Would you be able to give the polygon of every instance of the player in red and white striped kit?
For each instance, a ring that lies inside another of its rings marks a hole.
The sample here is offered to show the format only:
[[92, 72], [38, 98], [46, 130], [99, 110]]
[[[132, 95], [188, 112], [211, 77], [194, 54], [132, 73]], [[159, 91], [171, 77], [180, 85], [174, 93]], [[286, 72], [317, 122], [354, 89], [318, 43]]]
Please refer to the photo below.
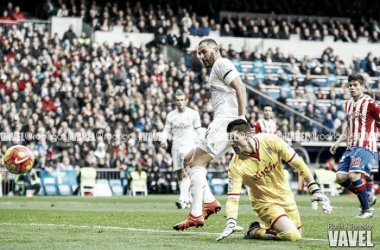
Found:
[[254, 126], [256, 134], [261, 133], [277, 134], [277, 126], [276, 122], [272, 119], [273, 115], [273, 110], [272, 106], [268, 105], [265, 105], [263, 111], [263, 113], [264, 117], [257, 120]]
[[352, 99], [347, 102], [344, 109], [347, 113], [347, 118], [348, 124], [342, 135], [336, 143], [330, 148], [330, 152], [334, 154], [339, 146], [340, 142], [348, 138], [347, 143], [347, 148], [342, 157], [339, 163], [337, 174], [337, 182], [347, 189], [357, 194], [361, 205], [362, 211], [356, 218], [371, 218], [373, 214], [369, 207], [375, 203], [370, 200], [366, 191], [366, 185], [361, 178], [362, 174], [368, 177], [370, 175], [374, 161], [373, 152], [377, 151], [377, 123], [380, 122], [380, 106], [370, 97], [363, 93], [364, 85], [365, 81], [362, 75], [358, 74], [353, 74], [348, 77], [349, 87]]

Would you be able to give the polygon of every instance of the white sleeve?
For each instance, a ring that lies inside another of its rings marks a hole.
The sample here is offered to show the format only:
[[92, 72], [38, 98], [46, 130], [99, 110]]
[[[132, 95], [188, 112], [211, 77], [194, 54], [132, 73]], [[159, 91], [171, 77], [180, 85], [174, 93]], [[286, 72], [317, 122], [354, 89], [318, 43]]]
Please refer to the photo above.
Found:
[[239, 72], [237, 71], [235, 67], [231, 61], [225, 58], [220, 59], [222, 60], [217, 60], [216, 63], [215, 68], [215, 72], [218, 78], [219, 78], [228, 85], [237, 77], [240, 76]]
[[194, 129], [200, 128], [201, 126], [200, 116], [198, 112], [194, 110], [193, 113], [194, 118], [193, 121], [193, 125]]
[[161, 142], [164, 141], [166, 141], [168, 139], [169, 133], [171, 130], [171, 117], [170, 112], [166, 118], [164, 129], [161, 135]]

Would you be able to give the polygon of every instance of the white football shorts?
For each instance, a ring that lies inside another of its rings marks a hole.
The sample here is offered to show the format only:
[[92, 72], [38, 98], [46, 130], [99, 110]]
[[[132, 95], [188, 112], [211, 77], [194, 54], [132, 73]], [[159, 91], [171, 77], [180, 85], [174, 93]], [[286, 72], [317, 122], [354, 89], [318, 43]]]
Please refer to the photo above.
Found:
[[185, 156], [193, 149], [195, 149], [195, 145], [193, 146], [188, 146], [174, 147], [173, 146], [172, 151], [173, 171], [177, 171], [184, 167], [183, 165]]
[[236, 117], [232, 118], [217, 118], [210, 123], [203, 139], [202, 137], [197, 145], [197, 147], [203, 150], [209, 154], [213, 158], [212, 162], [225, 154], [231, 147], [229, 144], [228, 138], [227, 127], [229, 123], [238, 118]]

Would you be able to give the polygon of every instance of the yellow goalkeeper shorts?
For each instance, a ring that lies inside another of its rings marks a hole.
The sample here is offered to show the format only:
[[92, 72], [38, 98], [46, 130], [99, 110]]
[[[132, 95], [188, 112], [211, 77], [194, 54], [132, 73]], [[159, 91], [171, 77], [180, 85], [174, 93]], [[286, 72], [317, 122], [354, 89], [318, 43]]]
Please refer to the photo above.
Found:
[[302, 228], [301, 227], [301, 222], [299, 213], [296, 204], [286, 205], [288, 206], [286, 206], [273, 203], [271, 204], [261, 204], [263, 205], [259, 207], [261, 208], [255, 209], [255, 210], [260, 219], [261, 219], [267, 228], [272, 227], [272, 226], [280, 217], [285, 216], [289, 217], [290, 219], [296, 227], [298, 229]]

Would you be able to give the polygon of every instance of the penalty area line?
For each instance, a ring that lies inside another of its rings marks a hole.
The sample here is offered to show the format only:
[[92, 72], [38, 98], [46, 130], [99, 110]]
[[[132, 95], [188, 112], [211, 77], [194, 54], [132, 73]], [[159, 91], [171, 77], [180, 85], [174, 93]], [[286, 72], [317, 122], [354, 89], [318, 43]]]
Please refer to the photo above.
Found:
[[[120, 230], [140, 232], [162, 233], [165, 234], [173, 234], [177, 233], [176, 231], [172, 230], [164, 230], [150, 229], [132, 228], [124, 227], [102, 226], [93, 226], [81, 225], [83, 226], [64, 224], [52, 224], [32, 223], [0, 223], [0, 225], [9, 226], [24, 226], [47, 227], [59, 227], [64, 228], [87, 229], [101, 229], [116, 230]], [[220, 234], [221, 233], [199, 232], [181, 231], [183, 232], [177, 232], [182, 234], [201, 235], [208, 235], [219, 236]], [[302, 240], [311, 241], [324, 241], [328, 242], [328, 240], [326, 239], [303, 238], [302, 238]], [[235, 238], [242, 237], [242, 235], [237, 234], [233, 234], [228, 237], [233, 237]]]

